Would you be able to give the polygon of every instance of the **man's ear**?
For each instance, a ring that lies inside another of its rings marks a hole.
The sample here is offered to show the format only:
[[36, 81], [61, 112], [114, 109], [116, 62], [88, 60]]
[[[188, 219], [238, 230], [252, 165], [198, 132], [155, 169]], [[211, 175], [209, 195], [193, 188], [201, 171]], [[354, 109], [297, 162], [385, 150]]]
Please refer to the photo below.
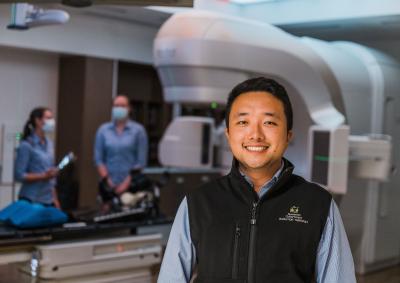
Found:
[[293, 138], [293, 134], [294, 135], [292, 130], [289, 130], [287, 136], [287, 143], [289, 144]]
[[229, 131], [227, 127], [225, 129], [225, 135], [228, 140], [229, 140]]

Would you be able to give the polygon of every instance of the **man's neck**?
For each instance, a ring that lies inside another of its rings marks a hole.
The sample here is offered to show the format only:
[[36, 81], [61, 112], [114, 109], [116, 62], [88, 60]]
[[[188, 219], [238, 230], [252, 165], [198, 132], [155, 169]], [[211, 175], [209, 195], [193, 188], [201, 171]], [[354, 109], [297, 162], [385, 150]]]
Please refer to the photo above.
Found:
[[247, 168], [240, 164], [240, 170], [248, 177], [249, 177], [253, 185], [254, 190], [255, 190], [258, 194], [262, 187], [262, 186], [272, 179], [273, 177], [280, 168], [282, 164], [282, 160], [277, 162], [276, 162], [270, 166], [257, 169], [253, 169]]
[[125, 120], [120, 120], [115, 122], [116, 128], [118, 129], [122, 129], [126, 126], [127, 120], [128, 119], [123, 119]]

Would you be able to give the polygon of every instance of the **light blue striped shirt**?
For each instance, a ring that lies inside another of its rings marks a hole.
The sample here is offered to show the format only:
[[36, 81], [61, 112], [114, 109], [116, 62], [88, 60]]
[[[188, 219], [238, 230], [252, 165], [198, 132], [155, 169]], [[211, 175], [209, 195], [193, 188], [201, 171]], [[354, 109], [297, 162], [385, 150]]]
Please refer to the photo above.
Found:
[[[353, 259], [341, 217], [335, 202], [332, 200], [326, 224], [318, 247], [316, 263], [316, 283], [356, 283]], [[190, 282], [192, 272], [196, 262], [196, 251], [191, 239], [190, 232], [189, 216], [186, 197], [184, 198], [177, 212], [170, 234], [164, 257], [158, 279], [158, 283], [186, 283]], [[266, 193], [273, 185], [276, 181], [282, 169], [282, 166], [271, 180], [262, 187], [259, 193], [260, 197]], [[251, 183], [248, 177], [244, 176], [247, 181]]]

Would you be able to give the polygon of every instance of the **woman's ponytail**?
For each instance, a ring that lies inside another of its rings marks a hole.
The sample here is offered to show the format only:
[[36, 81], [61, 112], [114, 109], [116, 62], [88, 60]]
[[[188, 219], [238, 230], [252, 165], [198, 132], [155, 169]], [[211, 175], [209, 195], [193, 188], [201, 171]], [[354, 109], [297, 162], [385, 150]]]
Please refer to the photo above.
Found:
[[42, 107], [37, 107], [31, 111], [29, 118], [25, 124], [23, 131], [22, 138], [24, 140], [26, 140], [34, 131], [36, 127], [35, 120], [38, 119], [42, 119], [45, 111], [49, 109], [48, 108]]

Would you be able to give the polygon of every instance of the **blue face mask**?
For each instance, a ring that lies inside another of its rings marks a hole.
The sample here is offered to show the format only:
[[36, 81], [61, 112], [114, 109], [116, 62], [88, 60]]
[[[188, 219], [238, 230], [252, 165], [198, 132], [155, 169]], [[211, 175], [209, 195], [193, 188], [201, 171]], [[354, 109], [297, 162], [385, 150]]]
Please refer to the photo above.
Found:
[[43, 131], [46, 133], [50, 133], [54, 132], [55, 126], [55, 119], [51, 118], [52, 119], [45, 119], [43, 127]]
[[120, 107], [116, 106], [112, 108], [112, 120], [116, 120], [117, 121], [126, 119], [128, 116], [128, 109], [125, 107]]

